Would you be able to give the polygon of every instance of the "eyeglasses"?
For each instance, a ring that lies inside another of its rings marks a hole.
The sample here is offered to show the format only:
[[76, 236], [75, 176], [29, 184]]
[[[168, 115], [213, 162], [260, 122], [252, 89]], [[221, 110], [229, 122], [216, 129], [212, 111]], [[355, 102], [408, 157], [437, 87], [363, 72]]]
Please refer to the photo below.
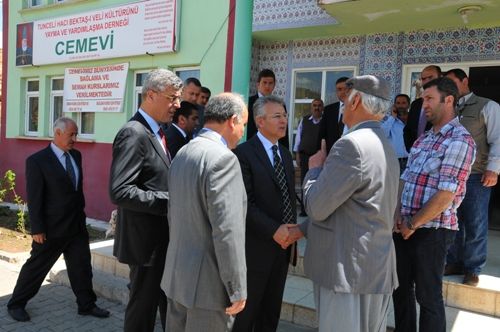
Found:
[[168, 95], [161, 93], [157, 91], [154, 91], [157, 93], [168, 99], [173, 103], [179, 103], [181, 102], [181, 98], [180, 96], [172, 95]]
[[286, 113], [282, 114], [274, 114], [269, 117], [274, 120], [279, 120], [283, 119], [287, 120], [288, 118], [288, 114]]

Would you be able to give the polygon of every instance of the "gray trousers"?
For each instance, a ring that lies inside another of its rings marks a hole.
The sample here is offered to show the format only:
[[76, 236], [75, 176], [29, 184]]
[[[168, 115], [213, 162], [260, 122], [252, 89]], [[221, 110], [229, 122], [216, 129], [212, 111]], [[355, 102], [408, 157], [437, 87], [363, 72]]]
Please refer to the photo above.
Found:
[[206, 332], [231, 332], [234, 322], [234, 317], [226, 314], [224, 310], [210, 310], [195, 308], [188, 308], [168, 297], [167, 300], [166, 332], [197, 332], [201, 331]]
[[391, 295], [389, 294], [360, 294], [338, 293], [315, 284], [314, 289], [319, 325], [319, 332], [385, 332], [387, 327], [387, 317]]

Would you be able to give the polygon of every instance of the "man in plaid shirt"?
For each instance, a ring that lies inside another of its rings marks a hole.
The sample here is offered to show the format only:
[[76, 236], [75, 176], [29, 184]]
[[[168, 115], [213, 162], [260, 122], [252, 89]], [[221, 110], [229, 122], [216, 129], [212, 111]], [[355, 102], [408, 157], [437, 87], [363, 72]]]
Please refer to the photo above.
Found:
[[394, 239], [397, 258], [397, 269], [400, 287], [393, 294], [397, 331], [416, 331], [416, 310], [415, 297], [420, 306], [420, 331], [445, 331], [446, 325], [444, 306], [442, 294], [442, 276], [447, 251], [452, 242], [458, 229], [457, 216], [456, 212], [465, 195], [465, 187], [475, 156], [476, 147], [473, 138], [459, 122], [454, 110], [458, 96], [457, 85], [448, 78], [438, 78], [424, 85], [423, 100], [423, 110], [428, 121], [434, 126], [418, 138], [411, 149], [407, 168], [401, 177], [399, 193], [400, 200], [395, 215]]

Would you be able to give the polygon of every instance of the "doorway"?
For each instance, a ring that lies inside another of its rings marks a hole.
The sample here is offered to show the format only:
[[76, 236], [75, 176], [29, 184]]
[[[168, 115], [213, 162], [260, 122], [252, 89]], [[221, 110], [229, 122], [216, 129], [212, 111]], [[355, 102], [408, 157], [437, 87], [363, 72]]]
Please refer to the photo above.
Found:
[[[469, 69], [469, 86], [474, 93], [480, 96], [488, 98], [500, 103], [500, 66], [471, 67]], [[492, 229], [500, 230], [500, 186], [498, 182], [497, 184], [492, 190], [489, 207], [489, 228]]]

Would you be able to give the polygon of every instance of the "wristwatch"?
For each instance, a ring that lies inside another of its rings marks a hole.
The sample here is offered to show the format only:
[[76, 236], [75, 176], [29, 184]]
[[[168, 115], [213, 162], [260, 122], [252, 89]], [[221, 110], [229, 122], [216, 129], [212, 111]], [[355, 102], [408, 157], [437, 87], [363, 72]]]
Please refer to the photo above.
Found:
[[407, 219], [406, 222], [406, 227], [410, 230], [415, 231], [416, 229], [416, 228], [412, 223], [410, 219]]

